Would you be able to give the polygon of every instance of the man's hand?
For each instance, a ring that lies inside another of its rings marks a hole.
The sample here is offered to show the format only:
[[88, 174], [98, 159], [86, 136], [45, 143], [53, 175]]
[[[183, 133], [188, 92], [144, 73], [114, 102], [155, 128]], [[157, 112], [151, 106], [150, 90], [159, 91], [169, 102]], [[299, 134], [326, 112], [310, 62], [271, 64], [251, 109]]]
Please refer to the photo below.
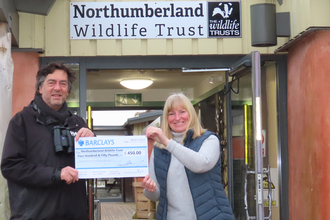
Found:
[[79, 180], [78, 175], [78, 170], [75, 169], [69, 166], [66, 167], [61, 170], [61, 180], [65, 180], [67, 184], [70, 184], [75, 182]]
[[90, 129], [86, 128], [82, 127], [84, 128], [82, 128], [78, 131], [76, 136], [75, 139], [77, 141], [78, 141], [80, 137], [92, 137], [96, 136], [94, 134]]

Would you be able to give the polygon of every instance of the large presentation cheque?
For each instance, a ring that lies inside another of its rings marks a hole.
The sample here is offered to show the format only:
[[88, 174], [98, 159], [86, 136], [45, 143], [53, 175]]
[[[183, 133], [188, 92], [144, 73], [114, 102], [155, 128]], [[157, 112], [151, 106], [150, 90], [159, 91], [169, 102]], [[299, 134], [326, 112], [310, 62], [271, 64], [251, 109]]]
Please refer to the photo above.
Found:
[[144, 177], [148, 172], [148, 144], [146, 136], [101, 136], [99, 137], [86, 137], [80, 138], [78, 142], [75, 142], [75, 167], [79, 173], [79, 178], [83, 179], [94, 178], [104, 178], [127, 177]]

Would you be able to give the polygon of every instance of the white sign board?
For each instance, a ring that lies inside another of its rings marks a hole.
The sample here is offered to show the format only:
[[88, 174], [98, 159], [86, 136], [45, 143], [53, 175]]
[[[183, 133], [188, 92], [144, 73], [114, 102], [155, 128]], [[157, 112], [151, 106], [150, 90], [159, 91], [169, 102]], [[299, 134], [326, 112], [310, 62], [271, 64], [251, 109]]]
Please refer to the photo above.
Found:
[[241, 37], [240, 5], [240, 1], [228, 2], [183, 1], [141, 2], [70, 2], [70, 39], [136, 39], [159, 38], [197, 38], [220, 37]]
[[133, 177], [144, 177], [148, 172], [148, 145], [146, 136], [102, 136], [98, 137], [86, 137], [80, 138], [78, 142], [75, 142], [75, 168], [79, 171], [79, 179], [98, 178]]

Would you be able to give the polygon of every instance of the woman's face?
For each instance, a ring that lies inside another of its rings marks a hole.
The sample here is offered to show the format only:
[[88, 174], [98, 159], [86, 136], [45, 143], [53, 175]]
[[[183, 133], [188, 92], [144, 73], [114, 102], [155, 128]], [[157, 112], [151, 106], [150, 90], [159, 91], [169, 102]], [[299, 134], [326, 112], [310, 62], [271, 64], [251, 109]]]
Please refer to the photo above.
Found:
[[168, 114], [168, 122], [170, 127], [173, 131], [177, 133], [181, 133], [185, 131], [190, 121], [190, 116], [187, 110], [183, 108], [181, 107], [183, 106], [177, 106], [169, 111]]

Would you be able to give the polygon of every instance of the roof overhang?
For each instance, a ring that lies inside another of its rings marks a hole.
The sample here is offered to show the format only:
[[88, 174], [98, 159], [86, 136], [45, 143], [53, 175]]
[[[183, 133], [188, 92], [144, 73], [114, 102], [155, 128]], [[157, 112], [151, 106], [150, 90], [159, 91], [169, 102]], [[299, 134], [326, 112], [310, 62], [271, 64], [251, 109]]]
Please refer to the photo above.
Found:
[[15, 6], [13, 1], [11, 0], [1, 0], [0, 3], [0, 22], [7, 23], [8, 25], [8, 31], [11, 31], [12, 41], [11, 45], [16, 46], [18, 45], [19, 33], [19, 18], [18, 13]]
[[56, 1], [57, 0], [13, 0], [16, 7], [17, 11], [21, 12], [37, 14], [42, 15], [48, 15], [52, 7]]
[[296, 36], [280, 47], [275, 50], [274, 53], [288, 52], [289, 50], [290, 49], [307, 37], [314, 33], [318, 31], [326, 30], [330, 30], [330, 27], [310, 27], [306, 29], [307, 30], [301, 32]]
[[15, 47], [19, 46], [19, 17], [18, 12], [22, 12], [43, 15], [48, 15], [52, 7], [56, 1], [57, 0], [0, 0], [0, 22], [3, 22], [8, 24], [8, 29], [11, 33], [12, 38], [12, 42], [11, 45]]

